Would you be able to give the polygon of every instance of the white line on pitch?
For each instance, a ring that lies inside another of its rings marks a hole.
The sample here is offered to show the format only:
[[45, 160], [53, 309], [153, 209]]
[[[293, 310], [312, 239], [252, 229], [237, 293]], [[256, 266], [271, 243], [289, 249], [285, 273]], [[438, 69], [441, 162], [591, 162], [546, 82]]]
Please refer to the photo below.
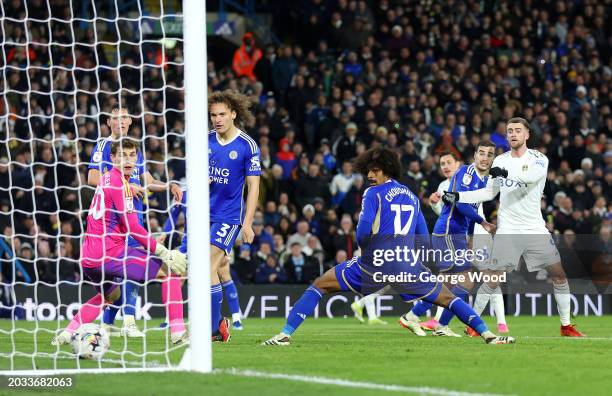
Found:
[[587, 341], [591, 340], [596, 341], [612, 341], [612, 337], [587, 337], [589, 336], [583, 337], [570, 337], [548, 336], [520, 336], [516, 338], [519, 339], [557, 339], [555, 340], [563, 339], [580, 340]]
[[353, 388], [400, 392], [415, 393], [421, 395], [454, 396], [503, 396], [498, 394], [480, 393], [457, 391], [443, 388], [419, 387], [383, 384], [367, 382], [346, 380], [344, 379], [324, 377], [262, 372], [251, 370], [244, 370], [233, 368], [227, 369], [215, 369], [214, 373], [234, 375], [240, 376], [294, 381]]

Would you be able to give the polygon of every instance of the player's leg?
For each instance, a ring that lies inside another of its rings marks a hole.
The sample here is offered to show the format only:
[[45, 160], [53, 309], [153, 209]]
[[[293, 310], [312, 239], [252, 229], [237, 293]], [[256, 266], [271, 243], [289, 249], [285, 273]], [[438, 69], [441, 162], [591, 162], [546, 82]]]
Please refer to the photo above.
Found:
[[[460, 335], [452, 331], [448, 326], [450, 322], [455, 315], [450, 309], [444, 309], [439, 321], [439, 326], [434, 329], [432, 335], [437, 336], [445, 336], [460, 337]], [[473, 284], [468, 275], [468, 272], [461, 272], [456, 275], [463, 275], [465, 280], [455, 285], [452, 285], [450, 290], [452, 294], [461, 299], [467, 303], [469, 294], [473, 286]]]
[[75, 315], [66, 328], [51, 341], [51, 345], [56, 346], [62, 345], [70, 343], [72, 336], [82, 324], [91, 323], [97, 318], [106, 303], [116, 302], [120, 299], [121, 289], [116, 282], [102, 282], [101, 268], [84, 268], [84, 274], [88, 280], [97, 285], [98, 293], [82, 305], [77, 314]]
[[446, 286], [442, 286], [440, 291], [436, 296], [435, 293], [425, 297], [426, 300], [432, 302], [437, 305], [442, 306], [449, 310], [464, 323], [476, 330], [480, 336], [484, 339], [487, 344], [506, 344], [515, 342], [514, 338], [503, 336], [497, 336], [490, 331], [479, 315], [464, 301], [460, 298], [454, 295]]
[[242, 318], [239, 304], [238, 291], [231, 277], [229, 262], [229, 258], [225, 256], [219, 268], [218, 273], [223, 290], [232, 314], [232, 322], [234, 330], [242, 330], [243, 328], [241, 321]]
[[496, 318], [497, 326], [497, 332], [503, 334], [509, 333], [509, 329], [506, 322], [505, 313], [505, 308], [503, 296], [501, 286], [498, 285], [493, 291], [494, 293], [491, 297], [490, 302], [493, 309], [493, 312]]
[[561, 323], [561, 327], [560, 332], [562, 336], [575, 337], [583, 337], [585, 335], [576, 329], [574, 325], [571, 324], [570, 317], [571, 304], [570, 289], [566, 274], [560, 262], [545, 267], [553, 283], [554, 295], [556, 301]]
[[312, 314], [324, 294], [345, 290], [349, 290], [349, 287], [343, 287], [338, 280], [337, 272], [341, 273], [346, 266], [346, 262], [329, 269], [314, 281], [312, 285], [308, 287], [292, 308], [288, 316], [285, 324], [280, 333], [268, 340], [262, 343], [262, 345], [290, 345], [290, 340], [292, 335], [308, 316]]
[[222, 313], [223, 289], [219, 275], [219, 271], [225, 259], [225, 256], [230, 253], [236, 239], [240, 230], [240, 225], [236, 225], [221, 223], [211, 223], [211, 301], [211, 329], [213, 336], [213, 341], [220, 341], [225, 342], [229, 340], [230, 336], [229, 326], [230, 322], [228, 318], [223, 318]]
[[363, 297], [351, 304], [351, 308], [355, 315], [355, 316], [360, 322], [365, 323], [363, 316], [363, 310], [365, 307], [368, 317], [368, 324], [388, 324], [379, 318], [376, 313], [376, 301], [377, 297], [385, 294], [390, 288], [386, 287], [376, 292], [371, 294]]

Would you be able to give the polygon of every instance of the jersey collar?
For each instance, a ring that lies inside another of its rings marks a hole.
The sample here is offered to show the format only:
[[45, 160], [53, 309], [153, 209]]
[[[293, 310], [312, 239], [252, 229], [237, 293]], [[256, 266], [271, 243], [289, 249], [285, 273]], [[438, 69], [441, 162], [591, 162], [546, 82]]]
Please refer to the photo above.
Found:
[[232, 139], [227, 142], [223, 143], [221, 141], [219, 138], [218, 134], [215, 130], [215, 138], [220, 145], [223, 146], [229, 145], [231, 143], [239, 137], [242, 132], [240, 129], [236, 128], [238, 132]]

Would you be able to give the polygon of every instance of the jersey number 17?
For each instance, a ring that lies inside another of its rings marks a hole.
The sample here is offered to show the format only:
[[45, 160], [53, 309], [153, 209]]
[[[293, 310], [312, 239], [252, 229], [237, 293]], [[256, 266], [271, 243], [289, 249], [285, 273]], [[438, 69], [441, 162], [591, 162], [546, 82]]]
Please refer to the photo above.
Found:
[[[395, 212], [394, 225], [394, 234], [399, 235], [407, 235], [411, 227], [413, 219], [414, 212], [414, 208], [412, 205], [404, 204], [391, 204], [390, 207], [393, 212]], [[407, 222], [405, 223], [401, 222], [408, 216]]]

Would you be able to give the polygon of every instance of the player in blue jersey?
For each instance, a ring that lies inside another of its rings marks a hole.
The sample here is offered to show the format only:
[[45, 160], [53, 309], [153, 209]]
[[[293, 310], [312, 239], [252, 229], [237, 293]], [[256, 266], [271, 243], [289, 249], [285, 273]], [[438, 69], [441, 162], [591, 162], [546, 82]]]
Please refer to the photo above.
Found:
[[[232, 314], [233, 328], [237, 330], [242, 330], [241, 315], [238, 296], [229, 271], [229, 258], [226, 256], [218, 274], [220, 279]], [[187, 208], [186, 204], [187, 196], [187, 192], [185, 191], [181, 202], [171, 207], [168, 219], [165, 223], [163, 229], [164, 234], [156, 240], [163, 243], [169, 233], [176, 229], [178, 219], [182, 213], [184, 217], [185, 221], [184, 231], [182, 240], [178, 250], [183, 253], [187, 254], [187, 227], [186, 220]]]
[[[88, 173], [87, 184], [93, 187], [97, 186], [101, 176], [113, 168], [110, 149], [112, 142], [128, 134], [132, 119], [126, 108], [116, 107], [111, 110], [110, 116], [106, 121], [111, 131], [111, 135], [98, 141], [93, 150]], [[134, 194], [134, 205], [140, 224], [144, 226], [144, 220], [143, 199], [146, 193], [143, 183], [149, 191], [156, 192], [170, 190], [175, 200], [180, 202], [182, 195], [180, 187], [175, 184], [168, 184], [157, 180], [146, 170], [144, 158], [142, 152], [138, 151], [136, 165], [129, 180]], [[124, 312], [123, 327], [119, 335], [125, 335], [129, 337], [144, 337], [144, 333], [139, 331], [135, 322], [135, 307], [138, 296], [138, 286], [128, 280], [124, 285], [121, 299], [118, 304], [107, 307], [104, 312], [103, 319], [103, 326], [110, 330], [120, 306], [124, 306]], [[128, 241], [129, 247], [139, 248], [142, 246], [131, 236]], [[112, 334], [118, 334], [108, 331]]]
[[[386, 148], [375, 148], [367, 151], [355, 159], [353, 165], [355, 170], [366, 175], [371, 186], [364, 193], [359, 221], [357, 227], [357, 239], [363, 254], [336, 266], [315, 280], [294, 305], [281, 332], [263, 343], [263, 345], [290, 345], [292, 335], [308, 315], [312, 314], [323, 294], [345, 291], [360, 293], [373, 292], [389, 284], [405, 302], [421, 299], [449, 309], [465, 323], [478, 328], [479, 333], [487, 343], [498, 344], [515, 343], [512, 337], [499, 337], [490, 332], [480, 317], [462, 299], [455, 296], [443, 285], [432, 278], [430, 272], [419, 259], [404, 261], [391, 258], [387, 259], [387, 253], [393, 255], [395, 251], [412, 251], [417, 254], [422, 244], [428, 236], [428, 230], [420, 206], [418, 198], [407, 188], [396, 181], [400, 174], [400, 162], [396, 153]], [[404, 271], [407, 281], [385, 283], [384, 279], [388, 279], [392, 276], [402, 275]], [[381, 259], [379, 246], [387, 247], [382, 252], [385, 259]]]
[[[474, 234], [474, 225], [479, 223], [488, 233], [493, 233], [495, 226], [478, 213], [478, 204], [464, 204], [458, 203], [453, 205], [444, 205], [432, 232], [432, 246], [434, 250], [440, 252], [438, 266], [439, 273], [461, 275], [465, 276], [455, 278], [463, 280], [449, 286], [452, 293], [466, 301], [473, 284], [467, 273], [473, 269], [473, 263], [466, 258], [472, 255], [465, 255], [468, 248], [468, 237]], [[449, 191], [470, 191], [482, 188], [487, 185], [488, 173], [495, 155], [495, 145], [488, 141], [481, 141], [476, 148], [473, 164], [460, 166], [450, 180]], [[414, 306], [411, 311], [400, 318], [400, 324], [420, 336], [426, 336], [419, 323], [419, 317], [425, 314], [432, 306], [431, 302], [419, 301]], [[440, 318], [439, 323], [433, 330], [432, 335], [460, 337], [447, 326], [455, 314], [445, 308]]]
[[[232, 318], [235, 328], [241, 328], [237, 291], [230, 275], [229, 264], [225, 257], [231, 250], [240, 231], [244, 243], [252, 243], [254, 238], [252, 224], [259, 193], [259, 181], [261, 173], [260, 152], [256, 142], [244, 132], [240, 130], [238, 126], [249, 124], [253, 117], [249, 110], [250, 98], [230, 90], [215, 92], [209, 96], [209, 111], [211, 122], [214, 128], [208, 135], [209, 153], [211, 244], [212, 332], [214, 341], [229, 341], [229, 320], [221, 316], [221, 307], [224, 288], [230, 304], [234, 304]], [[248, 191], [245, 205], [243, 198], [243, 192], [246, 184]]]

